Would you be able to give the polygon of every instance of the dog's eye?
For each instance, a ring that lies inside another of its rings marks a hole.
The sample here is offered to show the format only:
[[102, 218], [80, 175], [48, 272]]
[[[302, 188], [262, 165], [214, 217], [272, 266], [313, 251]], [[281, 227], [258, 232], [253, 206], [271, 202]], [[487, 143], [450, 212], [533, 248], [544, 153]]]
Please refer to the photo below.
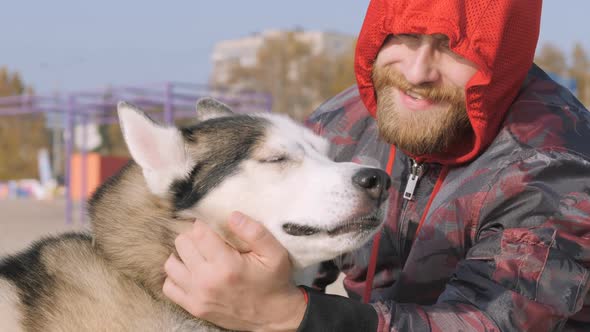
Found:
[[277, 155], [275, 156], [274, 156], [261, 160], [261, 162], [266, 163], [279, 163], [286, 162], [288, 159], [286, 155]]

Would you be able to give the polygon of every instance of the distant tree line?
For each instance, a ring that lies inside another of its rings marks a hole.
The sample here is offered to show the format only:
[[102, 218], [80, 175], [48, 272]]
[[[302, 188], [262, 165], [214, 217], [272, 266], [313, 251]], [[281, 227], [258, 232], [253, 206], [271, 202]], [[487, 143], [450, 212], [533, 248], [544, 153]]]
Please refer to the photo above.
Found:
[[[1, 115], [2, 107], [0, 104], [0, 181], [13, 179], [34, 178], [38, 177], [37, 156], [39, 149], [44, 148], [49, 148], [49, 138], [47, 130], [45, 128], [45, 118], [43, 114], [9, 115]], [[0, 67], [0, 97], [26, 94], [30, 95], [34, 94], [32, 88], [24, 83], [19, 73], [11, 72], [5, 67]], [[15, 107], [21, 106], [17, 103]]]
[[556, 74], [560, 76], [572, 79], [576, 81], [577, 89], [577, 97], [586, 107], [590, 107], [590, 60], [586, 52], [580, 43], [575, 44], [570, 54], [570, 60], [568, 64], [566, 55], [556, 46], [550, 43], [545, 43], [540, 49], [535, 58], [535, 63], [548, 72]]
[[287, 114], [296, 119], [301, 120], [323, 101], [355, 83], [353, 65], [354, 45], [344, 52], [335, 56], [328, 55], [325, 51], [315, 55], [311, 45], [297, 37], [297, 32], [289, 32], [276, 36], [266, 37], [257, 54], [257, 63], [253, 66], [243, 66], [238, 63], [234, 64], [230, 71], [227, 84], [234, 88], [271, 93], [273, 103], [272, 108], [273, 112]]

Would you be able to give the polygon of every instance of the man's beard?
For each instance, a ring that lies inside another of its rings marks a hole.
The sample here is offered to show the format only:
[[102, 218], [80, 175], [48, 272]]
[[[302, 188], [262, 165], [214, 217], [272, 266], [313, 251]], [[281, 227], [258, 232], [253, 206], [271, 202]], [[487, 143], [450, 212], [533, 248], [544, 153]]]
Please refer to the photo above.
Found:
[[[373, 73], [373, 81], [377, 99], [377, 123], [381, 137], [387, 142], [413, 155], [420, 155], [444, 152], [455, 142], [468, 132], [471, 128], [465, 105], [465, 97], [463, 89], [458, 87], [438, 86], [427, 84], [416, 86], [410, 83], [397, 71], [390, 65], [385, 67], [374, 66]], [[402, 92], [412, 91], [433, 102], [434, 109], [413, 111], [396, 104], [395, 87]], [[438, 103], [447, 104], [447, 109], [436, 107]]]

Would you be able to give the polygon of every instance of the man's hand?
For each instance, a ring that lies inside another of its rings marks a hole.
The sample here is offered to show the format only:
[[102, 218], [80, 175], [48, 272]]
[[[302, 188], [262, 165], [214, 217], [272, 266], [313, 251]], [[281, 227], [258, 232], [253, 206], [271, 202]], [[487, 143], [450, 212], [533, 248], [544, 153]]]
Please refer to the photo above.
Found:
[[168, 276], [163, 286], [164, 294], [193, 315], [228, 329], [254, 331], [295, 331], [301, 322], [307, 306], [303, 294], [292, 282], [292, 266], [285, 248], [260, 224], [239, 213], [233, 213], [229, 221], [229, 229], [251, 249], [243, 254], [231, 247], [204, 223], [196, 221], [191, 231], [178, 236], [175, 245], [182, 262], [172, 254], [165, 264], [165, 270]]

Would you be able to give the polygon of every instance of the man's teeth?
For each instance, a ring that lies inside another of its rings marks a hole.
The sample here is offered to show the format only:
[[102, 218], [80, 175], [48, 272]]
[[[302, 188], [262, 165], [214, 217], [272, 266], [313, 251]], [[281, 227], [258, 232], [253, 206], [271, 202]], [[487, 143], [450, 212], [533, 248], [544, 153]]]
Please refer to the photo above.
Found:
[[424, 99], [424, 97], [414, 92], [410, 91], [406, 91], [406, 94], [411, 97], [415, 99], [420, 100]]

